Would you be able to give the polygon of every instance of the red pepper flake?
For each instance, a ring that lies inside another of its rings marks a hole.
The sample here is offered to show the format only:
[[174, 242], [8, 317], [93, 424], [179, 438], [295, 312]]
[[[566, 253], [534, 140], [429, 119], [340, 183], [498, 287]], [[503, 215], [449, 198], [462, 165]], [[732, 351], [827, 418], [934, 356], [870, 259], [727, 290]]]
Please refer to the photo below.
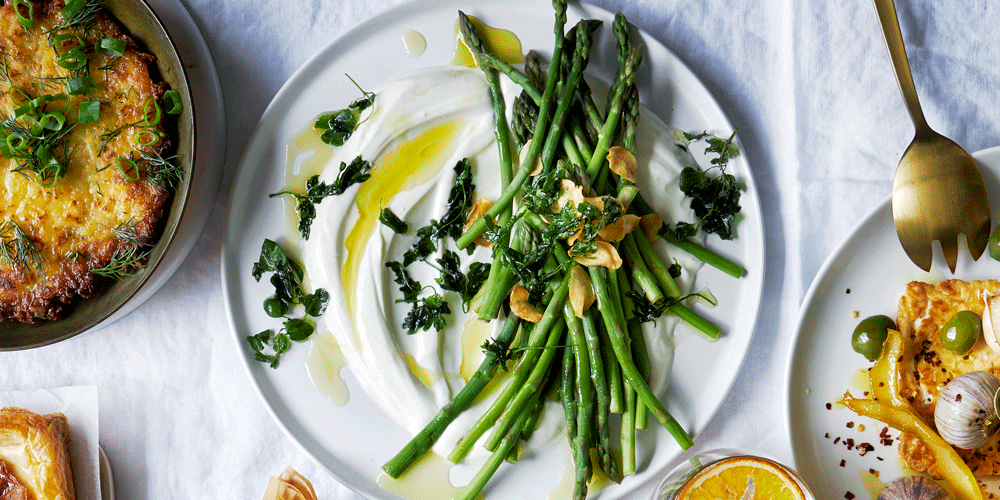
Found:
[[846, 293], [849, 294], [851, 293], [851, 291], [848, 287], [848, 289], [846, 289]]
[[849, 500], [853, 500], [855, 497], [856, 496], [852, 493], [848, 491], [845, 495], [845, 499]]
[[827, 402], [825, 406], [827, 410], [831, 410], [832, 408], [832, 404]]
[[840, 442], [841, 438], [840, 437], [836, 437], [838, 438], [835, 438], [834, 442], [832, 443], [837, 444]]
[[846, 466], [846, 460], [842, 459], [840, 463], [841, 468]]
[[847, 429], [848, 428], [852, 428], [854, 427], [854, 423], [855, 422], [851, 421], [846, 424]]

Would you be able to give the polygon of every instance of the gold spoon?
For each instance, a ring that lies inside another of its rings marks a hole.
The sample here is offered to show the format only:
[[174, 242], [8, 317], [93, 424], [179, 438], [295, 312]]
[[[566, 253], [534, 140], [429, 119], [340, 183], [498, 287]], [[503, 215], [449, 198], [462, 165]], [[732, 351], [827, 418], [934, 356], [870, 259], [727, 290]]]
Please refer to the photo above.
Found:
[[926, 122], [920, 106], [907, 59], [893, 0], [873, 0], [901, 93], [915, 127], [915, 137], [902, 156], [895, 174], [892, 197], [892, 210], [898, 236], [905, 252], [916, 265], [925, 271], [930, 271], [933, 256], [932, 241], [939, 240], [949, 267], [954, 274], [958, 256], [957, 238], [960, 233], [965, 233], [969, 250], [974, 260], [979, 259], [987, 244], [991, 223], [989, 201], [981, 176], [971, 156], [956, 143], [931, 129]]

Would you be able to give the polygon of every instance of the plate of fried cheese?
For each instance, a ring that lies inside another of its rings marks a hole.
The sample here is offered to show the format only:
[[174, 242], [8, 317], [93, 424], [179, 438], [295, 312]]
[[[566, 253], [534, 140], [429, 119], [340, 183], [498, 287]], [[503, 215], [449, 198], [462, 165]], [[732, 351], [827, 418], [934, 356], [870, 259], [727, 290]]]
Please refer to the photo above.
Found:
[[[931, 271], [925, 273], [908, 259], [897, 239], [888, 198], [862, 221], [821, 268], [803, 303], [796, 341], [788, 366], [788, 402], [786, 410], [797, 470], [816, 491], [829, 491], [829, 498], [875, 498], [885, 489], [918, 476], [934, 480], [920, 482], [960, 500], [987, 498], [996, 493], [996, 477], [1000, 472], [1000, 433], [994, 400], [1000, 385], [1000, 348], [992, 323], [1000, 324], [1000, 263], [987, 252], [974, 261], [960, 237], [959, 262], [952, 273], [937, 246]], [[1000, 205], [1000, 147], [974, 153], [994, 208]]]

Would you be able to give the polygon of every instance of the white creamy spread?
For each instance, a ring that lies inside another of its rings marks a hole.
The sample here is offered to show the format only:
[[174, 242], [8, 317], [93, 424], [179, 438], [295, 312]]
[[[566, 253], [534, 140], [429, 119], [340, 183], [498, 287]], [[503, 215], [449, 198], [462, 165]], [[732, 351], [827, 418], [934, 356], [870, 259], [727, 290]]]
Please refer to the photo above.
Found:
[[[370, 180], [318, 205], [310, 239], [303, 242], [303, 259], [313, 288], [326, 288], [332, 298], [322, 321], [335, 337], [354, 377], [370, 398], [400, 425], [415, 435], [457, 393], [482, 359], [482, 334], [494, 336], [501, 321], [494, 321], [485, 328], [472, 327], [477, 320], [463, 310], [460, 298], [450, 291], [445, 293], [452, 311], [447, 327], [438, 333], [433, 329], [408, 335], [401, 325], [411, 305], [394, 301], [402, 297], [385, 262], [399, 260], [415, 239], [415, 230], [442, 216], [454, 178], [454, 165], [463, 158], [474, 158], [475, 197], [497, 198], [499, 191], [499, 161], [493, 133], [493, 110], [481, 70], [457, 66], [429, 67], [397, 77], [375, 90], [376, 97], [369, 116], [364, 116], [354, 135], [335, 153], [320, 177], [327, 184], [335, 180], [342, 162], [350, 163], [358, 154], [375, 165]], [[650, 113], [643, 113], [636, 141], [640, 191], [667, 222], [695, 220], [677, 184], [681, 169], [695, 162], [688, 152], [675, 142], [673, 131]], [[656, 394], [667, 385], [672, 355], [671, 333], [678, 319], [666, 315], [644, 327], [653, 368], [650, 383]], [[434, 450], [445, 455], [485, 409], [491, 396], [459, 417], [439, 440]], [[527, 449], [540, 450], [561, 432], [561, 409], [547, 412]], [[679, 262], [685, 270], [678, 282], [684, 292], [689, 289], [699, 262], [674, 248], [665, 262]], [[377, 213], [385, 205], [410, 225], [408, 234], [398, 235], [377, 221]], [[435, 285], [436, 270], [421, 262], [408, 267], [410, 274], [424, 286]], [[471, 257], [460, 251], [465, 272], [469, 262], [490, 260], [490, 249], [478, 248]], [[508, 108], [520, 89], [503, 77]], [[665, 256], [669, 246], [660, 239], [656, 248]], [[456, 250], [450, 240], [443, 247]]]

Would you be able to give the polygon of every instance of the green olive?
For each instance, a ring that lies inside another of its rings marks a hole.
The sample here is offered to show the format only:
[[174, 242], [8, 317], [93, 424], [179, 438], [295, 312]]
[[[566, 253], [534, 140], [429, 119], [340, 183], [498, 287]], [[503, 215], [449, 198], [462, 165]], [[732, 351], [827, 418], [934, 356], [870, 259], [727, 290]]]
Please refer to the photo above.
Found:
[[276, 297], [273, 296], [265, 299], [263, 306], [265, 311], [268, 316], [276, 318], [281, 317], [287, 312], [288, 306], [284, 301]]
[[888, 329], [896, 329], [895, 323], [892, 319], [885, 315], [876, 315], [863, 319], [856, 327], [852, 336], [852, 348], [857, 352], [863, 355], [870, 361], [874, 361], [879, 355], [881, 351], [888, 334]]
[[987, 247], [990, 255], [994, 260], [1000, 261], [1000, 225], [995, 229], [994, 229], [989, 238]]
[[961, 355], [970, 351], [982, 335], [982, 321], [980, 316], [973, 312], [965, 310], [957, 313], [942, 327], [939, 334], [941, 343], [945, 348], [954, 353]]

